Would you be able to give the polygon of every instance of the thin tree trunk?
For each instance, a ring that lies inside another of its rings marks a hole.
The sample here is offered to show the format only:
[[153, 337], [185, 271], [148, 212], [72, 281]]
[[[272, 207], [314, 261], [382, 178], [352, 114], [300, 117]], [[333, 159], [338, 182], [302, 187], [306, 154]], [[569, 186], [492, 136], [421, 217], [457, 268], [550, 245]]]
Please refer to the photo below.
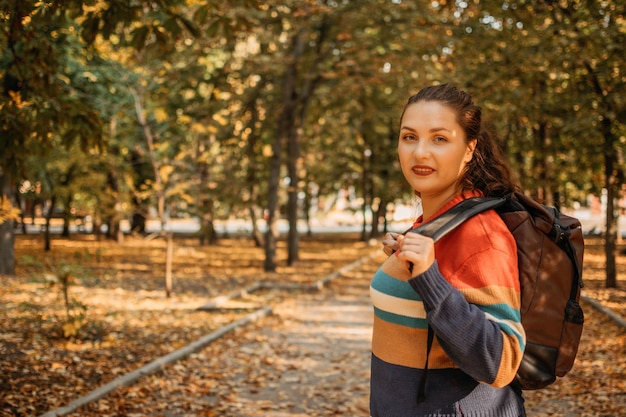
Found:
[[256, 212], [254, 205], [252, 205], [248, 208], [251, 224], [252, 230], [251, 235], [256, 247], [263, 247], [263, 237], [260, 232], [257, 224], [258, 220]]
[[313, 232], [312, 231], [310, 214], [311, 208], [311, 194], [310, 189], [307, 184], [305, 187], [303, 206], [303, 212], [306, 224], [307, 232], [308, 237], [312, 236]]
[[251, 129], [251, 133], [248, 137], [248, 142], [246, 152], [246, 156], [248, 163], [246, 175], [246, 183], [248, 188], [249, 200], [248, 208], [252, 230], [251, 235], [256, 247], [263, 247], [263, 237], [259, 230], [257, 222], [256, 203], [258, 196], [258, 189], [257, 166], [255, 165], [257, 145], [259, 137], [257, 133], [256, 125], [259, 120], [259, 112], [257, 106], [257, 95], [256, 93], [247, 105], [247, 110], [250, 115], [249, 125]]
[[[26, 203], [20, 198], [19, 193], [12, 190], [12, 194], [14, 198], [15, 202], [15, 206], [20, 209], [19, 221], [20, 221], [19, 227], [20, 226], [22, 234], [27, 234], [26, 223], [26, 212], [25, 208], [26, 208], [28, 203]], [[0, 191], [0, 197], [2, 194]], [[0, 179], [1, 184], [2, 179]], [[1, 168], [0, 171], [1, 173]]]
[[361, 241], [367, 241], [368, 237], [367, 228], [367, 217], [368, 207], [371, 212], [371, 203], [369, 185], [369, 178], [371, 174], [370, 165], [371, 150], [366, 146], [362, 154], [362, 191], [363, 195], [362, 214], [362, 224]]
[[160, 169], [161, 165], [156, 157], [154, 149], [154, 136], [146, 120], [141, 99], [137, 92], [131, 89], [131, 92], [134, 98], [136, 114], [138, 122], [142, 129], [145, 137], [148, 151], [155, 179], [155, 187], [157, 195], [157, 209], [160, 223], [161, 231], [163, 231], [165, 226], [165, 204], [164, 189], [160, 173]]
[[265, 251], [264, 270], [267, 272], [276, 272], [276, 248], [278, 236], [276, 222], [278, 203], [278, 194], [280, 178], [281, 160], [281, 156], [283, 145], [282, 135], [277, 135], [273, 144], [273, 153], [271, 158], [269, 182], [268, 184], [267, 229], [265, 235]]
[[63, 220], [62, 237], [66, 238], [70, 238], [70, 226], [72, 214], [71, 213], [71, 205], [73, 198], [70, 193], [65, 203], [63, 215]]
[[379, 222], [382, 218], [383, 223], [383, 227], [382, 234], [386, 234], [388, 232], [387, 209], [388, 201], [382, 197], [376, 213], [376, 220], [373, 224], [373, 230], [376, 230], [376, 233], [371, 235], [374, 239], [381, 235], [381, 232], [379, 228]]
[[[606, 288], [617, 288], [617, 272], [615, 255], [616, 251], [617, 221], [615, 214], [615, 203], [617, 183], [615, 154], [613, 150], [613, 136], [609, 127], [604, 129], [605, 131], [605, 164], [605, 187], [607, 190], [607, 198], [605, 236], [606, 275], [606, 280], [605, 284]], [[604, 119], [602, 125], [606, 124]], [[611, 124], [607, 119], [606, 123]]]
[[302, 29], [294, 36], [291, 60], [285, 75], [283, 102], [283, 131], [286, 135], [287, 141], [287, 167], [289, 179], [287, 207], [287, 217], [289, 225], [288, 240], [288, 265], [293, 265], [299, 261], [299, 236], [297, 228], [298, 218], [298, 198], [300, 151], [300, 137], [297, 127], [298, 104], [303, 105], [301, 101], [307, 98], [299, 97], [297, 91], [298, 63], [304, 51], [307, 30]]
[[288, 158], [287, 163], [289, 179], [287, 211], [287, 216], [289, 225], [288, 240], [288, 265], [295, 265], [299, 260], [299, 244], [298, 221], [298, 208], [299, 170], [298, 168], [300, 156], [300, 147], [298, 135], [292, 125], [292, 130], [289, 135], [288, 140]]
[[201, 201], [201, 207], [200, 244], [202, 247], [206, 244], [211, 245], [215, 244], [217, 241], [217, 232], [216, 234], [213, 218], [214, 220], [214, 203], [209, 197]]
[[51, 246], [50, 227], [51, 219], [56, 203], [56, 196], [53, 196], [50, 201], [50, 205], [46, 214], [45, 222], [44, 241], [44, 250], [47, 252], [51, 250]]
[[173, 233], [169, 231], [166, 235], [166, 277], [165, 281], [166, 287], [166, 296], [167, 298], [171, 297], [173, 284], [172, 283], [172, 269], [174, 248], [173, 239]]

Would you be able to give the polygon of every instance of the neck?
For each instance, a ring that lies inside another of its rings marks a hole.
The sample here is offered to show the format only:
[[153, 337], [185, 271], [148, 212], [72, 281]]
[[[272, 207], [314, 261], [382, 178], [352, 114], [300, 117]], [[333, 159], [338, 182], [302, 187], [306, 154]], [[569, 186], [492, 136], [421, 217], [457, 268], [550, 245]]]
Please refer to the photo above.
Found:
[[458, 191], [455, 190], [453, 193], [439, 196], [421, 196], [422, 201], [423, 219], [426, 220], [433, 216], [437, 211], [458, 194]]

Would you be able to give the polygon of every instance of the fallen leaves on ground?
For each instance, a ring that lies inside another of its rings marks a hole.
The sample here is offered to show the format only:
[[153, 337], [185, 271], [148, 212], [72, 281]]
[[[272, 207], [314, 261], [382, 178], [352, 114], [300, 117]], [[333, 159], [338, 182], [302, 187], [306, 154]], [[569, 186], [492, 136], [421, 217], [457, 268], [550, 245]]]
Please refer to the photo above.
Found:
[[[165, 242], [130, 239], [121, 244], [85, 238], [53, 241], [52, 253], [40, 252], [41, 242], [32, 237], [17, 236], [16, 250], [19, 266], [17, 278], [0, 277], [0, 367], [0, 416], [35, 416], [67, 403], [102, 385], [251, 312], [248, 308], [196, 311], [211, 298], [247, 287], [257, 281], [280, 283], [311, 283], [375, 250], [352, 236], [301, 240], [301, 262], [296, 266], [286, 267], [284, 242], [279, 247], [279, 266], [276, 273], [263, 273], [263, 250], [244, 239], [223, 239], [219, 245], [202, 247], [190, 239], [176, 240], [174, 267], [174, 294], [165, 298], [164, 284]], [[291, 416], [366, 415], [368, 356], [362, 352], [342, 350], [336, 340], [321, 340], [327, 350], [309, 352], [284, 341], [270, 331], [296, 325], [305, 333], [307, 320], [275, 315], [227, 335], [191, 357], [87, 406], [71, 416], [245, 416], [252, 415]], [[618, 416], [626, 406], [624, 379], [626, 372], [626, 332], [590, 306], [585, 306], [587, 320], [577, 361], [571, 373], [548, 389], [526, 393], [529, 416]], [[585, 292], [626, 318], [626, 295], [624, 288], [626, 262], [623, 256], [618, 261], [619, 289], [605, 289], [601, 242], [588, 240], [585, 261]], [[314, 300], [319, 296], [367, 297], [367, 285], [372, 272], [364, 267], [357, 279], [315, 295], [296, 291], [269, 291], [243, 300], [251, 305], [267, 303], [285, 306], [295, 300]], [[68, 293], [84, 307], [84, 320], [76, 337], [63, 338], [64, 311], [62, 293], [44, 278], [50, 267], [61, 263], [72, 264], [75, 280]], [[312, 372], [320, 362], [332, 364]]]
[[[375, 250], [353, 236], [301, 239], [300, 262], [295, 266], [286, 266], [285, 242], [279, 242], [276, 273], [263, 273], [264, 252], [247, 239], [224, 239], [214, 246], [199, 246], [196, 240], [179, 238], [176, 242], [173, 270], [173, 296], [165, 296], [165, 241], [128, 238], [122, 244], [80, 235], [70, 240], [54, 239], [50, 253], [42, 252], [41, 237], [17, 236], [16, 242], [17, 278], [0, 277], [0, 405], [0, 416], [36, 416], [63, 405], [92, 390], [144, 365], [250, 313], [249, 309], [196, 310], [214, 297], [245, 288], [256, 282], [293, 283], [308, 284]], [[85, 308], [83, 323], [75, 338], [63, 338], [63, 325], [67, 319], [62, 292], [57, 285], [52, 287], [46, 277], [57, 265], [71, 265], [75, 277], [69, 288], [70, 297]], [[291, 294], [266, 291], [257, 303], [266, 303]]]

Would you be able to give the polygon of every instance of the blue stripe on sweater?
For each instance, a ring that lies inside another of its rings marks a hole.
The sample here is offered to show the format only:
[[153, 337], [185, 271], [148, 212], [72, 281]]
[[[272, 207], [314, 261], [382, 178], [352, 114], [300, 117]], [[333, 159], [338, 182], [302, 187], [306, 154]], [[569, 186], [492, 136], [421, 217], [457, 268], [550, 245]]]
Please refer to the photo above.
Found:
[[521, 328], [521, 315], [520, 311], [513, 308], [507, 304], [494, 304], [492, 305], [479, 305], [478, 308], [484, 312], [494, 317], [502, 318], [502, 320], [495, 321], [499, 327], [508, 335], [514, 336], [517, 339], [522, 351], [525, 347], [525, 343], [524, 339], [520, 333], [519, 330], [509, 325], [507, 321], [512, 322]]
[[385, 321], [396, 324], [401, 325], [412, 328], [421, 329], [425, 329], [428, 327], [428, 323], [426, 319], [417, 318], [409, 317], [392, 313], [378, 309], [379, 308], [374, 307], [374, 312], [376, 316]]
[[486, 313], [490, 314], [494, 316], [514, 321], [519, 323], [521, 320], [521, 316], [520, 311], [516, 309], [505, 303], [501, 303], [497, 304], [485, 305], [480, 305], [479, 308]]
[[413, 289], [408, 282], [396, 279], [379, 269], [374, 275], [371, 282], [371, 286], [382, 293], [396, 297], [401, 298], [418, 301], [422, 300]]

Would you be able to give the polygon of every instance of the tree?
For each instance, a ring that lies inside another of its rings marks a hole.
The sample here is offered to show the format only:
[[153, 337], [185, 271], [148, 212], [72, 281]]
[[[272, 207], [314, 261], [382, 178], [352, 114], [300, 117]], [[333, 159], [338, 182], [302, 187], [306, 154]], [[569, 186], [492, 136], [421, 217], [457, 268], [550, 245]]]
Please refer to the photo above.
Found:
[[[83, 149], [100, 144], [102, 121], [93, 107], [85, 105], [89, 97], [81, 87], [72, 84], [72, 79], [89, 76], [74, 53], [79, 42], [75, 34], [76, 24], [67, 16], [81, 7], [82, 2], [68, 1], [62, 8], [59, 3], [51, 4], [28, 1], [3, 0], [1, 4], [3, 10], [0, 35], [0, 43], [7, 46], [3, 49], [1, 71], [3, 79], [3, 94], [0, 100], [0, 165], [4, 184], [9, 184], [9, 188], [15, 189], [19, 175], [23, 171], [25, 157], [35, 149], [45, 149], [51, 145], [51, 138], [58, 134], [62, 147], [77, 143]], [[12, 222], [8, 221], [0, 225], [2, 232], [0, 236], [0, 272], [10, 275], [14, 274]]]
[[[162, 45], [185, 30], [192, 31], [196, 28], [181, 13], [184, 1], [169, 2], [165, 5], [155, 1], [137, 2], [131, 5], [124, 1], [87, 3], [77, 0], [52, 3], [16, 0], [2, 0], [0, 43], [4, 44], [1, 65], [4, 93], [0, 102], [0, 127], [0, 165], [4, 183], [14, 188], [18, 178], [27, 176], [24, 172], [24, 159], [35, 149], [44, 149], [52, 144], [53, 138], [59, 138], [61, 142], [54, 142], [68, 148], [77, 142], [82, 152], [102, 146], [102, 133], [107, 119], [106, 106], [110, 101], [89, 84], [81, 83], [81, 78], [86, 78], [94, 83], [103, 81], [89, 71], [89, 62], [98, 61], [97, 49], [89, 49], [99, 38], [114, 41], [119, 27], [133, 27], [130, 43], [139, 46], [145, 45], [147, 39], [157, 40], [152, 45]], [[9, 220], [0, 225], [2, 229], [0, 251], [0, 271], [12, 275], [14, 271], [3, 266], [11, 262], [13, 228]]]
[[275, 255], [277, 234], [275, 224], [278, 208], [278, 189], [282, 164], [283, 145], [287, 147], [287, 173], [288, 183], [287, 216], [289, 224], [288, 247], [288, 264], [291, 265], [298, 261], [298, 239], [299, 197], [301, 172], [301, 137], [309, 105], [317, 87], [322, 80], [322, 69], [325, 62], [331, 55], [332, 46], [326, 45], [331, 18], [327, 8], [315, 5], [311, 2], [306, 2], [301, 6], [294, 4], [290, 7], [280, 6], [278, 10], [301, 17], [295, 21], [283, 20], [284, 33], [287, 39], [284, 58], [286, 63], [280, 82], [281, 100], [279, 104], [280, 111], [277, 118], [276, 136], [272, 149], [271, 169], [268, 190], [268, 227], [265, 238], [265, 257], [264, 270], [273, 272], [276, 267]]

